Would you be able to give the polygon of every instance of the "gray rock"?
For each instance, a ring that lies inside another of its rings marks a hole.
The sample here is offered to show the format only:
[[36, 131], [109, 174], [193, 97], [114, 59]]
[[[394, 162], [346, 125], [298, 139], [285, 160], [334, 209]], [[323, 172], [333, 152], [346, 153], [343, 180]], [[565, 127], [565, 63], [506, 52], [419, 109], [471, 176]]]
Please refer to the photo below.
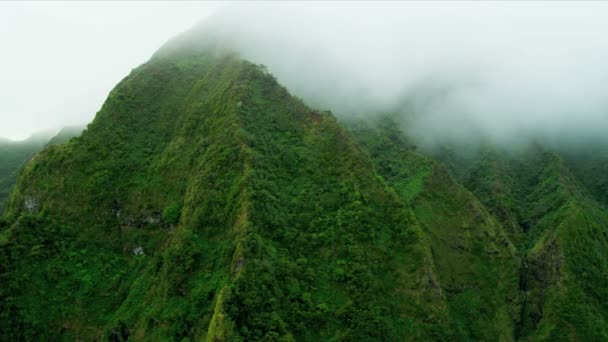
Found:
[[153, 215], [145, 217], [144, 222], [148, 224], [159, 224], [161, 220], [161, 219], [160, 215]]
[[35, 198], [31, 196], [27, 196], [24, 200], [24, 206], [29, 212], [33, 212], [37, 211], [39, 205], [39, 201]]

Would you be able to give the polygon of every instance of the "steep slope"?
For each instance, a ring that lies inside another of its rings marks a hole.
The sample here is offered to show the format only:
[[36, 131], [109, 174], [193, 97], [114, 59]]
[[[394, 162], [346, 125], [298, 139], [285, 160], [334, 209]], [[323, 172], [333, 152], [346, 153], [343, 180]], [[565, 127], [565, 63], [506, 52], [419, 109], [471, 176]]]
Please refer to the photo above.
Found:
[[496, 150], [483, 154], [471, 171], [465, 183], [506, 226], [513, 227], [511, 233], [517, 237], [519, 252], [522, 256], [520, 283], [523, 304], [517, 331], [518, 338], [540, 340], [604, 340], [608, 337], [605, 299], [607, 295], [604, 280], [608, 272], [608, 212], [573, 174], [561, 157], [538, 145], [516, 153]]
[[82, 135], [65, 144], [51, 146], [34, 157], [21, 174], [0, 231], [0, 277], [4, 285], [0, 291], [2, 339], [72, 339], [149, 340], [206, 339], [210, 341], [259, 340], [354, 340], [455, 339], [459, 332], [450, 319], [443, 291], [438, 286], [431, 250], [410, 208], [376, 175], [372, 163], [328, 113], [314, 112], [288, 94], [264, 69], [226, 54], [180, 52], [159, 55], [135, 70], [113, 90], [94, 121]]
[[537, 338], [560, 339], [603, 340], [608, 338], [608, 312], [605, 303], [607, 296], [605, 281], [608, 270], [608, 211], [598, 205], [565, 166], [561, 158], [550, 153], [544, 156], [544, 165], [539, 175], [537, 184], [527, 198], [529, 204], [528, 219], [530, 226], [527, 255], [523, 265], [522, 279], [525, 287], [527, 303], [522, 312], [522, 336], [529, 335]]
[[494, 147], [485, 147], [474, 160], [470, 162], [472, 167], [461, 175], [462, 183], [475, 194], [485, 205], [502, 223], [512, 240], [519, 249], [525, 249], [527, 240], [525, 234], [531, 226], [527, 218], [526, 210], [528, 206], [526, 199], [530, 190], [536, 183], [538, 174], [543, 165], [539, 161], [540, 147], [514, 152]]
[[583, 148], [573, 149], [563, 149], [557, 151], [573, 174], [582, 182], [599, 203], [608, 206], [608, 148], [604, 142], [595, 146], [586, 146]]
[[397, 191], [403, 199], [412, 205], [416, 218], [420, 224], [431, 247], [440, 285], [447, 299], [450, 315], [457, 324], [462, 338], [477, 340], [514, 340], [514, 327], [519, 313], [518, 278], [518, 263], [515, 249], [504, 232], [500, 223], [489, 214], [481, 203], [468, 191], [451, 177], [443, 166], [416, 152], [414, 147], [404, 136], [398, 125], [389, 118], [385, 118], [379, 123], [360, 122], [352, 125], [353, 134], [368, 151], [378, 170]]
[[[417, 153], [415, 145], [407, 141], [407, 127], [403, 127], [404, 135], [395, 122], [389, 118], [379, 123], [352, 125], [353, 134], [369, 152], [379, 171], [404, 199], [412, 205], [417, 220], [428, 235], [439, 280], [445, 291], [451, 315], [465, 329], [467, 338], [488, 339], [551, 340], [606, 340], [606, 296], [604, 280], [608, 272], [608, 212], [603, 201], [603, 156], [594, 152], [565, 154], [565, 158], [538, 144], [508, 149], [490, 145], [461, 150], [446, 146], [431, 150], [427, 157]], [[514, 242], [501, 250], [500, 237]], [[433, 161], [429, 157], [444, 162], [450, 173]], [[469, 291], [449, 291], [454, 288], [474, 289]], [[478, 253], [481, 247], [493, 257]], [[512, 329], [513, 335], [496, 333]], [[458, 274], [461, 269], [471, 270], [466, 274]], [[484, 237], [467, 241], [475, 235]], [[477, 249], [469, 247], [479, 241]], [[463, 232], [474, 233], [463, 237]], [[513, 292], [518, 286], [519, 294]]]

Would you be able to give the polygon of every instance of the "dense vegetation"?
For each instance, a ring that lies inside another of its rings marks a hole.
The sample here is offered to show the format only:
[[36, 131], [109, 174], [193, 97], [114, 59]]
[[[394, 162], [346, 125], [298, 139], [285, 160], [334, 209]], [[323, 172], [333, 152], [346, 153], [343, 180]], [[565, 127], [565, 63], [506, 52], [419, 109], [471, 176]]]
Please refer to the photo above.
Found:
[[451, 332], [435, 277], [430, 252], [410, 208], [376, 175], [370, 161], [328, 113], [314, 112], [286, 92], [264, 69], [231, 56], [187, 55], [153, 60], [139, 68], [117, 86], [94, 121], [82, 135], [66, 144], [51, 146], [36, 156], [23, 171], [6, 216], [10, 228], [3, 230], [3, 280], [9, 285], [3, 294], [5, 338], [92, 338], [181, 339], [185, 337], [234, 340], [281, 339], [358, 339], [442, 336]]
[[438, 274], [438, 284], [444, 292], [450, 315], [459, 330], [458, 339], [489, 340], [512, 340], [519, 302], [517, 282], [518, 255], [499, 221], [492, 217], [478, 200], [452, 177], [444, 166], [417, 152], [414, 145], [408, 142], [396, 124], [388, 118], [373, 125], [361, 123], [352, 126], [351, 131], [369, 153], [378, 171], [406, 202], [410, 203], [430, 245]]
[[7, 140], [0, 140], [0, 213], [2, 213], [5, 201], [8, 197], [16, 181], [20, 168], [38, 151], [43, 147], [46, 141], [42, 139], [30, 139], [20, 142], [15, 142]]
[[[378, 170], [397, 189], [404, 189], [402, 196], [428, 196], [436, 182], [427, 182], [425, 191], [421, 192], [417, 175], [429, 173], [429, 158], [442, 162], [451, 176], [443, 176], [465, 186], [480, 203], [479, 207], [486, 211], [502, 229], [498, 229], [511, 243], [512, 261], [497, 265], [496, 272], [488, 279], [488, 283], [511, 290], [516, 283], [519, 290], [519, 295], [507, 292], [510, 310], [519, 310], [511, 319], [514, 330], [511, 339], [536, 340], [604, 340], [608, 337], [606, 307], [607, 289], [603, 280], [608, 273], [608, 211], [605, 206], [605, 172], [606, 158], [600, 153], [585, 152], [578, 149], [554, 148], [533, 144], [515, 149], [506, 149], [489, 143], [474, 150], [456, 151], [449, 146], [434, 148], [425, 158], [416, 153], [415, 146], [407, 141], [407, 127], [399, 129], [396, 121], [386, 118], [381, 123], [352, 125], [352, 130], [376, 161]], [[465, 213], [462, 206], [450, 216], [451, 220], [442, 222], [436, 212], [461, 198], [458, 190], [443, 183], [436, 191], [444, 192], [445, 196], [432, 196], [427, 206], [434, 211], [433, 220], [441, 222], [442, 231], [435, 235], [452, 242], [457, 241], [448, 229], [453, 227], [457, 218]], [[484, 277], [474, 274], [476, 262], [470, 258], [465, 265], [472, 271], [465, 279], [478, 281]], [[482, 229], [479, 221], [456, 230], [461, 234], [471, 228]], [[481, 323], [485, 315], [477, 314], [476, 318], [468, 317], [467, 322]], [[492, 263], [480, 258], [485, 271], [491, 270]], [[486, 321], [475, 330], [481, 331], [488, 326]], [[413, 208], [419, 213], [417, 200], [413, 200]], [[419, 222], [425, 222], [423, 215], [417, 214]], [[491, 244], [484, 240], [482, 246], [490, 248]], [[445, 260], [455, 260], [457, 256], [451, 255]], [[480, 304], [487, 305], [496, 301], [489, 300]], [[513, 268], [513, 263], [520, 263], [517, 270]], [[438, 249], [437, 244], [432, 242], [433, 249]], [[500, 312], [494, 307], [490, 312]]]
[[313, 110], [287, 92], [265, 68], [215, 50], [176, 48], [175, 41], [119, 83], [83, 134], [71, 140], [56, 138], [22, 169], [0, 227], [0, 340], [205, 340], [209, 341], [514, 340], [607, 340], [608, 290], [603, 281], [608, 274], [608, 216], [602, 191], [589, 189], [607, 179], [593, 176], [604, 164], [567, 158], [537, 145], [515, 153], [488, 146], [482, 152], [465, 158], [453, 152], [420, 153], [390, 116], [376, 122], [349, 122], [343, 127], [330, 112]]
[[[497, 217], [502, 217], [507, 224], [517, 227], [520, 254], [522, 258], [520, 287], [522, 294], [521, 316], [517, 328], [517, 336], [548, 340], [606, 340], [608, 336], [606, 297], [608, 293], [604, 280], [608, 274], [608, 212], [568, 167], [563, 158], [546, 148], [536, 147], [516, 153], [502, 152], [499, 157], [496, 152], [486, 154], [473, 169], [471, 175], [465, 182]], [[597, 173], [596, 178], [604, 177]]]
[[79, 134], [83, 130], [78, 127], [66, 127], [55, 136], [45, 133], [36, 134], [25, 140], [21, 141], [0, 140], [0, 215], [4, 209], [4, 204], [10, 193], [16, 181], [21, 168], [35, 153], [39, 151], [46, 145], [62, 143]]

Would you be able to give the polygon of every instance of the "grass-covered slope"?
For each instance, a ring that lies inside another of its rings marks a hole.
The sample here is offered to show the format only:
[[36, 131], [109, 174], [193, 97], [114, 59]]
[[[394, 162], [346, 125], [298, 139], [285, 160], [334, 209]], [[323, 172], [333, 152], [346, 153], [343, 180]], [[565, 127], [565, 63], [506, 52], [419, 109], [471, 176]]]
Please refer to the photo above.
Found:
[[39, 139], [28, 139], [28, 140], [17, 142], [6, 140], [0, 140], [0, 214], [3, 211], [4, 203], [13, 187], [16, 181], [20, 168], [38, 151], [43, 147], [47, 140]]
[[287, 93], [264, 69], [230, 56], [206, 54], [161, 54], [132, 72], [111, 93], [94, 121], [82, 135], [65, 144], [50, 146], [35, 157], [22, 172], [0, 231], [1, 339], [199, 340], [220, 341], [255, 340], [362, 340], [453, 339], [462, 334], [450, 319], [445, 293], [439, 285], [431, 249], [408, 203], [395, 193], [374, 170], [374, 165], [330, 114], [313, 111]]

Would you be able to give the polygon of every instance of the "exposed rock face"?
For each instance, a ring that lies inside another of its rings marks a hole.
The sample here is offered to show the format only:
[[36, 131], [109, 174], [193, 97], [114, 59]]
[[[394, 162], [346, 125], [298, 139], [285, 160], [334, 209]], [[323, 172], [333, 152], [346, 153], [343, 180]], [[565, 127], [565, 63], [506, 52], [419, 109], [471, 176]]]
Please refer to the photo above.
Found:
[[31, 196], [27, 196], [24, 200], [24, 205], [25, 209], [32, 213], [37, 211], [39, 206], [39, 202], [37, 198]]
[[149, 225], [158, 225], [162, 222], [161, 215], [157, 213], [149, 214], [143, 213], [139, 215], [135, 215], [124, 213], [120, 210], [113, 210], [112, 213], [119, 221], [121, 225], [142, 228], [144, 228]]
[[548, 289], [559, 282], [561, 275], [562, 262], [563, 257], [557, 242], [554, 238], [544, 246], [543, 249], [523, 260], [522, 265], [520, 283], [523, 298], [521, 318], [521, 328], [534, 329], [544, 316], [545, 296]]
[[114, 208], [113, 210], [112, 208], [112, 213], [116, 218], [120, 218], [122, 213], [120, 209], [118, 209]]
[[144, 223], [149, 224], [158, 224], [161, 222], [161, 218], [159, 214], [153, 214], [155, 215], [150, 215], [145, 217], [143, 221]]
[[234, 274], [238, 274], [238, 273], [244, 264], [245, 260], [244, 258], [240, 257], [236, 260], [236, 261], [233, 268], [233, 272]]

